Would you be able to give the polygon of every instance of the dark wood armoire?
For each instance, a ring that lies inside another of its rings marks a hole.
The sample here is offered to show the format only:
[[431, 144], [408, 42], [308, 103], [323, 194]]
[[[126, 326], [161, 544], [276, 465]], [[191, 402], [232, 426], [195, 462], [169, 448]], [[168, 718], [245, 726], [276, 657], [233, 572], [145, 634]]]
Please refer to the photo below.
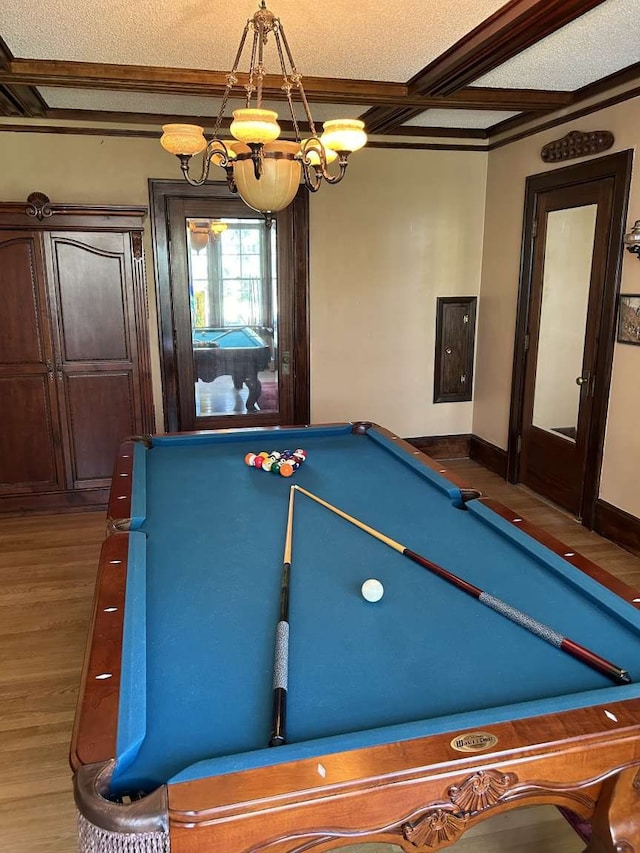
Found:
[[145, 208], [51, 205], [43, 194], [32, 194], [26, 203], [0, 203], [0, 512], [17, 513], [98, 507], [106, 503], [116, 448], [124, 436], [153, 431], [153, 411], [148, 342], [148, 318], [142, 237]]

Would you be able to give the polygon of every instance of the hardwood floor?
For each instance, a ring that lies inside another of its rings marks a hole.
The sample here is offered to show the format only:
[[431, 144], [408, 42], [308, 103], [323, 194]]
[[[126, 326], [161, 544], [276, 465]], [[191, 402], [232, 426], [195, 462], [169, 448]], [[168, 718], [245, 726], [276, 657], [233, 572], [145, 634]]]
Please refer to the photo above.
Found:
[[[0, 518], [0, 768], [0, 852], [5, 853], [71, 853], [76, 850], [75, 817], [67, 755], [99, 552], [105, 529], [105, 515], [94, 512], [23, 518]], [[568, 515], [547, 504], [523, 488], [510, 486], [469, 460], [452, 460], [444, 465], [465, 477], [470, 484], [504, 503], [633, 585], [640, 587], [640, 559], [581, 527]], [[578, 853], [584, 845], [552, 806], [518, 810], [484, 822], [464, 836], [456, 846], [458, 853]], [[382, 845], [365, 845], [371, 853]]]
[[[241, 416], [246, 414], [246, 402], [249, 392], [247, 386], [243, 385], [242, 389], [236, 391], [231, 375], [218, 376], [214, 382], [205, 382], [198, 380], [195, 384], [196, 411], [198, 415], [209, 416], [237, 415]], [[278, 410], [277, 397], [278, 391], [277, 387], [278, 377], [277, 372], [267, 370], [259, 372], [258, 376], [262, 386], [262, 392], [258, 402], [260, 412], [272, 412]]]
[[99, 553], [105, 530], [105, 514], [91, 512], [55, 516], [0, 519], [0, 768], [0, 850], [4, 853], [70, 853], [76, 849], [75, 815], [67, 756]]

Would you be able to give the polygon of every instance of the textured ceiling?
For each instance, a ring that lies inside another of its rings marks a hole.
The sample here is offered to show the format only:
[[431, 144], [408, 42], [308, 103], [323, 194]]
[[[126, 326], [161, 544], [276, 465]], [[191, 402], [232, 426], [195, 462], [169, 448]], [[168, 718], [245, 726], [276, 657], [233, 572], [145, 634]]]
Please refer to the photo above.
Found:
[[572, 91], [640, 61], [640, 0], [607, 0], [607, 2], [586, 13], [580, 18], [473, 82], [478, 86], [550, 89]]
[[[259, 8], [256, 0], [239, 0], [226, 4], [207, 3], [202, 0], [69, 0], [0, 0], [0, 33], [15, 57], [193, 68], [223, 71], [230, 70], [245, 22]], [[268, 6], [281, 19], [298, 68], [304, 75], [404, 82], [504, 4], [507, 0], [421, 0], [411, 3], [401, 0], [322, 0], [274, 0]], [[265, 55], [268, 70], [275, 70], [272, 51]]]
[[[525, 122], [571, 104], [574, 92], [625, 68], [640, 78], [640, 0], [416, 0], [322, 0], [268, 0], [269, 8], [281, 19], [298, 69], [306, 82], [314, 120], [362, 115], [375, 135], [401, 131], [427, 135], [431, 128], [489, 131], [508, 119]], [[0, 0], [0, 37], [9, 51], [0, 50], [0, 123], [25, 118], [77, 119], [121, 123], [168, 121], [184, 116], [199, 117], [209, 129], [218, 113], [222, 74], [231, 69], [244, 25], [258, 8], [259, 0], [240, 0], [227, 4], [181, 0]], [[277, 55], [271, 37], [264, 56], [268, 73], [278, 73]], [[249, 68], [249, 42], [238, 68], [242, 72]], [[238, 88], [227, 112], [242, 105]], [[283, 103], [268, 104], [287, 120]], [[104, 66], [140, 66], [121, 69]]]
[[458, 127], [478, 129], [486, 129], [517, 114], [513, 112], [488, 110], [455, 110], [431, 109], [422, 113], [415, 118], [405, 123], [406, 127], [442, 127], [453, 128]]

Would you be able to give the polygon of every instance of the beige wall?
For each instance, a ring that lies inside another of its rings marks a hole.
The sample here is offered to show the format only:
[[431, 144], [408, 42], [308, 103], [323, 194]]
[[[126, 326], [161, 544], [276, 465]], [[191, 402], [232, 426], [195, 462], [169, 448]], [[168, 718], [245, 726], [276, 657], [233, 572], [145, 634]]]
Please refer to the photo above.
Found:
[[[316, 422], [356, 418], [376, 420], [405, 436], [463, 433], [471, 430], [472, 403], [432, 404], [436, 295], [476, 295], [479, 291], [487, 154], [471, 152], [365, 150], [354, 156], [343, 184], [324, 188], [311, 198], [310, 293], [311, 304], [312, 420]], [[166, 154], [155, 140], [110, 137], [0, 132], [0, 163], [16, 165], [0, 172], [0, 200], [22, 201], [31, 191], [40, 190], [57, 202], [148, 205], [148, 178], [179, 178], [178, 161]], [[160, 410], [159, 364], [150, 245], [147, 238], [147, 253], [156, 409]]]
[[[472, 432], [503, 448], [507, 446], [512, 361], [514, 340], [525, 182], [527, 176], [549, 170], [541, 161], [539, 151], [544, 144], [563, 135], [570, 129], [607, 129], [614, 133], [615, 145], [611, 152], [636, 148], [640, 135], [640, 99], [636, 98], [527, 138], [495, 150], [489, 154], [481, 296], [476, 363], [476, 389]], [[600, 497], [636, 516], [640, 516], [640, 492], [636, 486], [640, 469], [640, 348], [617, 343], [615, 349]], [[625, 251], [622, 270], [621, 291], [640, 293], [640, 262]], [[640, 174], [636, 165], [633, 172], [629, 208], [629, 223], [640, 217]]]
[[[0, 172], [0, 201], [23, 201], [33, 191], [44, 192], [55, 203], [64, 203], [149, 206], [147, 178], [175, 178], [177, 162], [163, 151], [158, 144], [148, 140], [93, 136], [0, 132], [0, 160], [5, 166]], [[150, 319], [151, 360], [157, 428], [162, 429], [162, 403], [156, 310], [149, 220], [147, 220], [145, 243]], [[15, 164], [15, 168], [6, 168], [7, 164]]]
[[478, 294], [481, 257], [487, 154], [475, 152], [427, 151], [391, 151], [366, 149], [353, 156], [343, 185], [324, 188], [311, 200], [311, 272], [312, 420], [317, 422], [365, 418], [381, 423], [406, 437], [471, 432], [472, 403], [432, 403], [436, 296]]
[[[540, 146], [572, 128], [613, 130], [616, 150], [635, 147], [640, 135], [640, 98], [508, 145], [490, 153], [417, 150], [394, 151], [369, 148], [353, 156], [344, 184], [324, 188], [311, 199], [311, 296], [312, 420], [364, 418], [379, 421], [404, 436], [473, 432], [501, 447], [506, 448], [525, 178], [546, 169], [539, 157]], [[43, 191], [55, 201], [86, 203], [148, 205], [148, 178], [178, 178], [177, 163], [152, 139], [0, 132], [0, 199], [21, 201], [33, 190]], [[640, 517], [640, 492], [637, 487], [640, 453], [640, 347], [616, 345], [600, 497]], [[481, 279], [474, 403], [432, 404], [435, 309], [437, 295], [476, 295]], [[159, 362], [150, 252], [147, 238], [153, 367], [156, 407], [160, 407]], [[640, 293], [640, 262], [625, 252], [622, 277], [622, 292]], [[640, 218], [640, 179], [636, 168], [632, 181], [629, 221]]]

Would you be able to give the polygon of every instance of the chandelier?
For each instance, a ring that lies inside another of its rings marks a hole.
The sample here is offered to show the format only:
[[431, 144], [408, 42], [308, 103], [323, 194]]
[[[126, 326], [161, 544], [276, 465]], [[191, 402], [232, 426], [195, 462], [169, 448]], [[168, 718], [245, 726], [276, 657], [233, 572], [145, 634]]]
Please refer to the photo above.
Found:
[[191, 247], [198, 253], [208, 245], [210, 238], [216, 243], [219, 239], [221, 234], [228, 229], [228, 225], [220, 220], [206, 221], [197, 221], [191, 220], [189, 223], [189, 235]]
[[[161, 143], [165, 150], [177, 156], [185, 179], [193, 186], [200, 186], [207, 180], [212, 163], [224, 169], [230, 191], [239, 194], [248, 206], [264, 214], [269, 223], [272, 214], [287, 207], [292, 202], [301, 180], [310, 192], [316, 192], [324, 181], [329, 184], [339, 183], [345, 174], [349, 154], [366, 145], [365, 123], [356, 119], [340, 119], [324, 122], [322, 135], [318, 136], [303, 86], [301, 74], [297, 71], [282, 24], [266, 6], [266, 0], [260, 0], [260, 8], [246, 23], [232, 70], [226, 77], [226, 86], [211, 138], [206, 140], [203, 127], [186, 124], [164, 124]], [[283, 82], [281, 87], [289, 107], [295, 140], [281, 140], [277, 112], [262, 107], [264, 78], [266, 73], [263, 57], [268, 37], [272, 33], [276, 45]], [[223, 140], [219, 136], [224, 113], [233, 88], [238, 82], [237, 71], [250, 30], [253, 34], [249, 72], [244, 95], [245, 107], [234, 111], [230, 129], [233, 140]], [[302, 139], [292, 97], [295, 90], [300, 99], [310, 130], [310, 136]], [[190, 157], [204, 151], [201, 175], [196, 178], [190, 175]], [[334, 164], [332, 172], [328, 166]]]

